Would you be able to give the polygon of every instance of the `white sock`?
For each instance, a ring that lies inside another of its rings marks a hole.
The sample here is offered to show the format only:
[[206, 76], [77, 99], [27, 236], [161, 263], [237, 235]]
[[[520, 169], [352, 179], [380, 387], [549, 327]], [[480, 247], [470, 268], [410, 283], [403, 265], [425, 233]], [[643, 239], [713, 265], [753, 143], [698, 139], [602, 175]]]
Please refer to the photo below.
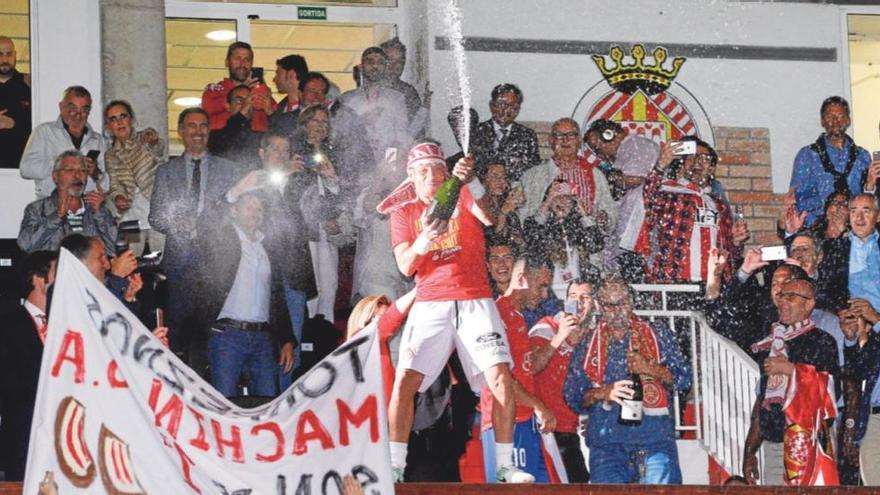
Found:
[[403, 442], [389, 442], [390, 448], [391, 463], [392, 467], [396, 467], [405, 468], [408, 449], [408, 444]]
[[513, 443], [496, 443], [495, 447], [496, 451], [496, 470], [499, 470], [503, 467], [510, 466], [514, 463], [512, 457], [513, 451]]

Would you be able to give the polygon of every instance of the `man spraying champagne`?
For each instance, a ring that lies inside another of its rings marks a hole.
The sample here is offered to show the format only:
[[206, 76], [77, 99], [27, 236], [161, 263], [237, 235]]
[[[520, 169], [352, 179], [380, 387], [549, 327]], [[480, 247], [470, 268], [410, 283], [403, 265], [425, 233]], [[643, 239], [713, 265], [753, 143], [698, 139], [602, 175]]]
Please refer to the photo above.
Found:
[[[478, 392], [485, 383], [495, 399], [492, 416], [496, 440], [498, 482], [533, 482], [535, 478], [513, 466], [512, 450], [514, 415], [514, 387], [510, 370], [511, 358], [505, 330], [491, 292], [486, 271], [473, 268], [485, 265], [485, 243], [482, 226], [491, 224], [480, 200], [486, 192], [473, 176], [474, 161], [472, 157], [460, 158], [452, 173], [462, 185], [457, 196], [449, 191], [438, 197], [438, 192], [449, 176], [441, 148], [431, 141], [415, 145], [409, 153], [407, 163], [407, 180], [377, 207], [380, 213], [391, 213], [392, 245], [397, 265], [403, 274], [416, 277], [416, 298], [403, 334], [399, 362], [389, 406], [391, 461], [396, 481], [402, 481], [406, 464], [407, 442], [413, 421], [413, 402], [416, 392], [423, 391], [443, 372], [452, 350], [456, 348], [472, 389]], [[429, 207], [436, 198], [435, 215], [428, 216]], [[457, 198], [451, 210], [446, 203]]]

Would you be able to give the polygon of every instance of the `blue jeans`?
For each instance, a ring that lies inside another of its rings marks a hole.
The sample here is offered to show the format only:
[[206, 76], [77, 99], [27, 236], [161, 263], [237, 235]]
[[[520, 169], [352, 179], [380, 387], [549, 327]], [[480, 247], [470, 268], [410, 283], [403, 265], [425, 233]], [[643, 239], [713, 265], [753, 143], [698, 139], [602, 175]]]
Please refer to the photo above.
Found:
[[589, 462], [590, 466], [590, 482], [596, 484], [602, 483], [606, 484], [611, 483], [618, 484], [629, 483], [652, 484], [682, 484], [682, 478], [678, 459], [677, 448], [674, 440], [644, 445], [636, 445], [614, 444], [599, 446], [590, 446]]
[[306, 307], [306, 294], [302, 291], [291, 289], [285, 276], [284, 284], [285, 296], [287, 304], [294, 335], [298, 343], [295, 347], [294, 352], [294, 366], [289, 373], [285, 373], [280, 365], [277, 370], [281, 392], [285, 390], [293, 383], [292, 378], [293, 374], [301, 365], [301, 346]]
[[273, 397], [278, 395], [275, 372], [276, 368], [273, 337], [265, 332], [249, 332], [238, 330], [225, 330], [221, 332], [213, 330], [208, 345], [212, 385], [222, 394], [227, 397], [240, 395], [238, 385], [242, 372], [245, 372], [248, 395]]

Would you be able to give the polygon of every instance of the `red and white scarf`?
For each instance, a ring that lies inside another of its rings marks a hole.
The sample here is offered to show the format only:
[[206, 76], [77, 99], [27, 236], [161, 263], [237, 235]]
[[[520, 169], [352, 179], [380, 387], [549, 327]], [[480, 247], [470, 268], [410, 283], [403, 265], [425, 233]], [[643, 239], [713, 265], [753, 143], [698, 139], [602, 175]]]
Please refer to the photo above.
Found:
[[[614, 337], [611, 330], [605, 322], [599, 322], [596, 330], [591, 337], [583, 367], [590, 381], [597, 386], [603, 385], [607, 359], [608, 347]], [[646, 360], [660, 363], [660, 347], [656, 336], [650, 324], [633, 314], [630, 319], [630, 350], [634, 350], [643, 356]], [[660, 416], [669, 414], [669, 401], [666, 389], [659, 380], [652, 377], [642, 376], [643, 396], [643, 410], [646, 415]]]
[[567, 170], [559, 169], [557, 176], [558, 177], [568, 182], [575, 196], [583, 202], [588, 216], [592, 214], [595, 204], [596, 190], [595, 181], [593, 171], [593, 166], [584, 157], [579, 155], [577, 158], [577, 164], [571, 171]]
[[[788, 357], [787, 350], [787, 342], [814, 329], [816, 324], [809, 319], [790, 325], [785, 325], [779, 322], [772, 324], [769, 336], [751, 345], [751, 349], [753, 353], [769, 351], [769, 357]], [[786, 375], [773, 374], [769, 375], [762, 405], [764, 409], [769, 409], [772, 403], [784, 404], [790, 378]]]

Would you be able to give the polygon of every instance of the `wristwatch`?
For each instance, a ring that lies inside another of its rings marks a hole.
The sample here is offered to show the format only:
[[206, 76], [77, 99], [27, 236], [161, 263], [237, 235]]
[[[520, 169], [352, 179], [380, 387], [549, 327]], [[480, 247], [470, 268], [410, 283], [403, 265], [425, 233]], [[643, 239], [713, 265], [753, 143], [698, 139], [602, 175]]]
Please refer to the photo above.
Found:
[[846, 429], [853, 429], [855, 425], [855, 420], [851, 418], [845, 420], [844, 424]]

